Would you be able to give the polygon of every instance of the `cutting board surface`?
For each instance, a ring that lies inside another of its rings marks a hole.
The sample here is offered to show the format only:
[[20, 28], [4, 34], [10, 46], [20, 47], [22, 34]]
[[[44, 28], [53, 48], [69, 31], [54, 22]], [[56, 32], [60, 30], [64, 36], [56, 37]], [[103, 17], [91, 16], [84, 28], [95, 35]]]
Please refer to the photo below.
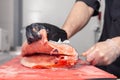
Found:
[[25, 67], [20, 64], [20, 57], [17, 57], [8, 62], [0, 66], [0, 80], [47, 80], [45, 79], [50, 80], [56, 80], [60, 79], [65, 80], [82, 80], [86, 79], [101, 78], [115, 78], [117, 77], [113, 75], [106, 72], [95, 67], [91, 65], [77, 65], [76, 67], [72, 68], [61, 68], [45, 69], [33, 69]]

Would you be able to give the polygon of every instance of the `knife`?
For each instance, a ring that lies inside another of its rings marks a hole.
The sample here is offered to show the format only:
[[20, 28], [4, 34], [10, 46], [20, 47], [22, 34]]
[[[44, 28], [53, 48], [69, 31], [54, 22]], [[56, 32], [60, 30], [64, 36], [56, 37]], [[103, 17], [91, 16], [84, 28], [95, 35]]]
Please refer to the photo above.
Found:
[[78, 61], [77, 62], [82, 65], [90, 65], [90, 62], [87, 61], [85, 56], [84, 56], [81, 54], [79, 54], [78, 57]]

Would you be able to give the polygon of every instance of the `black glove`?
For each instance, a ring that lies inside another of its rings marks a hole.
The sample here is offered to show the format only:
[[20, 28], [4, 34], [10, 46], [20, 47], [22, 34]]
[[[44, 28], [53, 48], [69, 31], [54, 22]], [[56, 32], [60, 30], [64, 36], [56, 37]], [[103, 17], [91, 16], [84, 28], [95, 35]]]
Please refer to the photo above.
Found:
[[42, 36], [38, 35], [38, 32], [42, 29], [46, 29], [47, 33], [47, 36], [48, 40], [58, 41], [60, 38], [62, 42], [63, 41], [67, 39], [67, 33], [63, 30], [54, 25], [53, 25], [46, 23], [34, 23], [26, 27], [26, 33], [27, 41], [29, 44], [33, 42], [38, 41], [40, 39], [42, 39]]

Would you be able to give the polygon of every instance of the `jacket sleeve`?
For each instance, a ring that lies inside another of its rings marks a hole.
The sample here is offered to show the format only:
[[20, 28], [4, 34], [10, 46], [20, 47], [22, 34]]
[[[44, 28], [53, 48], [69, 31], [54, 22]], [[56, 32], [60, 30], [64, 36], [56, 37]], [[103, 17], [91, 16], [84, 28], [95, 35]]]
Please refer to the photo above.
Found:
[[93, 17], [94, 16], [98, 14], [98, 9], [99, 11], [100, 4], [98, 0], [76, 0], [76, 3], [78, 1], [82, 1], [86, 3], [86, 4], [94, 9]]

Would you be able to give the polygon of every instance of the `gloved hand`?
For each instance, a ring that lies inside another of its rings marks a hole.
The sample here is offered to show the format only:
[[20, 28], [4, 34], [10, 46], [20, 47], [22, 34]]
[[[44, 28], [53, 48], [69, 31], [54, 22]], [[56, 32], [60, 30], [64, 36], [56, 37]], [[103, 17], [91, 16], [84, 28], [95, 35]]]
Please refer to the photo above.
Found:
[[88, 62], [89, 62], [93, 65], [108, 65], [115, 61], [120, 55], [120, 46], [118, 46], [118, 45], [113, 39], [110, 39], [106, 40], [107, 41], [97, 43], [89, 49], [89, 50], [82, 54], [84, 56], [86, 56]]
[[58, 41], [60, 38], [62, 42], [63, 41], [67, 39], [67, 33], [63, 30], [54, 25], [53, 25], [46, 23], [34, 23], [26, 27], [26, 33], [27, 41], [29, 44], [40, 39], [41, 39], [42, 35], [41, 37], [38, 33], [41, 29], [46, 29], [47, 33], [47, 36], [48, 40]]

